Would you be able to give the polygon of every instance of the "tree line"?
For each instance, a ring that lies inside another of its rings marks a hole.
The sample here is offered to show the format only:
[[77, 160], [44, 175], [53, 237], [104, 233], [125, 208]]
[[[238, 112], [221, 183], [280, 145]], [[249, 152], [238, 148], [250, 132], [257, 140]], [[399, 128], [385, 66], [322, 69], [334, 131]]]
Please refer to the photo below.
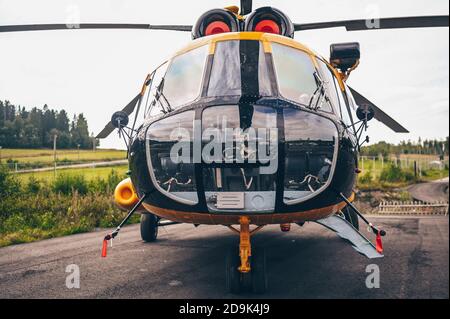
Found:
[[377, 156], [382, 155], [385, 157], [391, 154], [397, 154], [395, 155], [406, 154], [421, 154], [441, 156], [449, 156], [449, 138], [447, 136], [445, 140], [432, 139], [434, 140], [423, 140], [420, 138], [416, 141], [403, 141], [396, 145], [382, 141], [378, 143], [371, 145], [366, 146], [361, 148], [361, 155], [368, 156]]
[[7, 101], [0, 101], [0, 146], [4, 148], [52, 148], [55, 135], [57, 136], [57, 148], [62, 149], [79, 148], [84, 149], [88, 149], [93, 147], [94, 138], [89, 135], [88, 123], [83, 114], [74, 115], [71, 121], [65, 109], [58, 111], [50, 108], [45, 104], [42, 109], [35, 107], [29, 110], [24, 107], [14, 105]]

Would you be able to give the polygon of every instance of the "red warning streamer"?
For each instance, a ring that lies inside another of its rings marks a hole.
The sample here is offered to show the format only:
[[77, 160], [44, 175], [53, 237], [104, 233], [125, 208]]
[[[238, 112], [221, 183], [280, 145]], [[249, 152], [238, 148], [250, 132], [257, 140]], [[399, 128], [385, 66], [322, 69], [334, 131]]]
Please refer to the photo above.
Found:
[[105, 258], [106, 256], [107, 258], [107, 250], [108, 242], [110, 239], [111, 241], [113, 237], [112, 236], [108, 234], [109, 235], [105, 236], [104, 241], [103, 239], [102, 252], [101, 257]]
[[381, 232], [378, 232], [376, 238], [376, 248], [377, 252], [381, 254], [382, 252], [383, 254], [383, 248], [382, 239], [380, 233]]
[[102, 249], [102, 253], [101, 255], [103, 258], [107, 256], [107, 248], [108, 242], [105, 238], [103, 241]]

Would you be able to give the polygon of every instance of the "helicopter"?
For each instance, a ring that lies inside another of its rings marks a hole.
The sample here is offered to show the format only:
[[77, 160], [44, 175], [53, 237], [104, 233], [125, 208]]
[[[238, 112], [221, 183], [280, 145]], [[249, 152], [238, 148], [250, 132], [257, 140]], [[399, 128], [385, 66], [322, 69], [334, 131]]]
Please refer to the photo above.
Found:
[[[190, 32], [193, 40], [147, 76], [139, 93], [120, 111], [114, 113], [110, 121], [96, 138], [103, 139], [116, 130], [126, 144], [130, 175], [116, 187], [114, 194], [116, 204], [128, 214], [118, 227], [103, 239], [102, 257], [106, 257], [108, 242], [114, 239], [133, 214], [141, 213], [140, 235], [145, 242], [156, 242], [159, 227], [176, 223], [187, 223], [195, 225], [224, 225], [239, 236], [239, 245], [228, 252], [225, 263], [227, 288], [232, 294], [247, 291], [263, 294], [268, 288], [265, 248], [252, 248], [251, 237], [267, 225], [279, 225], [282, 232], [289, 232], [292, 224], [302, 226], [307, 222], [316, 222], [331, 230], [351, 244], [356, 251], [369, 258], [383, 258], [382, 238], [387, 233], [373, 224], [354, 206], [356, 178], [359, 173], [358, 156], [361, 146], [370, 141], [365, 135], [371, 120], [376, 119], [397, 133], [408, 133], [404, 127], [356, 90], [348, 86], [347, 80], [360, 63], [361, 52], [359, 43], [338, 43], [330, 45], [330, 58], [324, 58], [294, 39], [295, 32], [339, 27], [345, 27], [347, 31], [367, 31], [385, 29], [449, 27], [449, 16], [431, 16], [383, 18], [374, 22], [362, 19], [301, 24], [293, 23], [285, 13], [273, 7], [264, 7], [253, 10], [252, 0], [241, 0], [240, 7], [234, 6], [207, 11], [192, 25], [169, 25], [84, 23], [77, 25], [53, 24], [0, 26], [0, 32], [10, 32], [91, 29], [139, 29]], [[374, 244], [359, 231], [360, 220], [367, 224], [370, 231], [376, 236]], [[145, 117], [138, 125], [138, 117], [142, 112]]]

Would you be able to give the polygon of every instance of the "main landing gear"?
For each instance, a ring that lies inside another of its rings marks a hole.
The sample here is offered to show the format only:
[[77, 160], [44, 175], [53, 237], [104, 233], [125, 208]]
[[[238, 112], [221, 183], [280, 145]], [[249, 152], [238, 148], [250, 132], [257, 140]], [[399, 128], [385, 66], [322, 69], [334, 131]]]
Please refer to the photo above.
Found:
[[174, 222], [167, 220], [163, 220], [159, 217], [149, 212], [145, 212], [147, 213], [142, 213], [140, 221], [140, 231], [142, 240], [146, 242], [154, 242], [157, 240], [158, 232], [159, 227], [163, 227], [178, 224], [178, 222]]
[[148, 213], [144, 213], [141, 215], [140, 224], [140, 231], [142, 240], [146, 242], [152, 242], [156, 241], [158, 234], [159, 218], [156, 216], [152, 214]]
[[239, 256], [234, 250], [228, 252], [226, 259], [226, 285], [229, 292], [235, 294], [243, 292], [252, 292], [258, 294], [266, 293], [267, 287], [266, 256], [264, 249], [252, 249], [250, 239], [251, 235], [263, 228], [261, 225], [250, 232], [250, 219], [244, 216], [240, 218], [240, 231], [230, 226], [229, 228], [239, 234], [240, 238], [239, 251]]

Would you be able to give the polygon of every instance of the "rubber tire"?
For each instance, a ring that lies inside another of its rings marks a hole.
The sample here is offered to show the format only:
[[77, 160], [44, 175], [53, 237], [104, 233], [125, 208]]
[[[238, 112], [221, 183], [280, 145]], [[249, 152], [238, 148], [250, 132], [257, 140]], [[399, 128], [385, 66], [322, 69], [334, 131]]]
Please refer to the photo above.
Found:
[[141, 215], [140, 224], [140, 231], [142, 240], [146, 242], [152, 242], [156, 241], [158, 234], [158, 221], [159, 221], [158, 217], [154, 215], [149, 213], [146, 213]]
[[263, 294], [267, 291], [268, 285], [267, 276], [266, 255], [264, 249], [252, 249], [251, 266], [251, 271], [248, 273], [240, 273], [238, 269], [241, 261], [237, 251], [233, 249], [228, 252], [226, 258], [226, 288], [229, 293], [236, 294], [251, 292], [258, 294]]
[[261, 248], [257, 249], [253, 249], [252, 253], [251, 268], [252, 268], [251, 272], [252, 278], [252, 289], [253, 293], [258, 294], [263, 294], [267, 291], [268, 287], [267, 273], [266, 254], [265, 249]]
[[354, 210], [348, 206], [342, 210], [346, 220], [350, 223], [351, 223], [353, 227], [357, 230], [359, 230], [359, 220], [358, 216]]
[[240, 258], [238, 254], [238, 251], [233, 249], [234, 250], [229, 250], [226, 256], [225, 270], [226, 274], [226, 287], [228, 292], [232, 294], [239, 294], [241, 291], [241, 274], [238, 269], [240, 262]]

